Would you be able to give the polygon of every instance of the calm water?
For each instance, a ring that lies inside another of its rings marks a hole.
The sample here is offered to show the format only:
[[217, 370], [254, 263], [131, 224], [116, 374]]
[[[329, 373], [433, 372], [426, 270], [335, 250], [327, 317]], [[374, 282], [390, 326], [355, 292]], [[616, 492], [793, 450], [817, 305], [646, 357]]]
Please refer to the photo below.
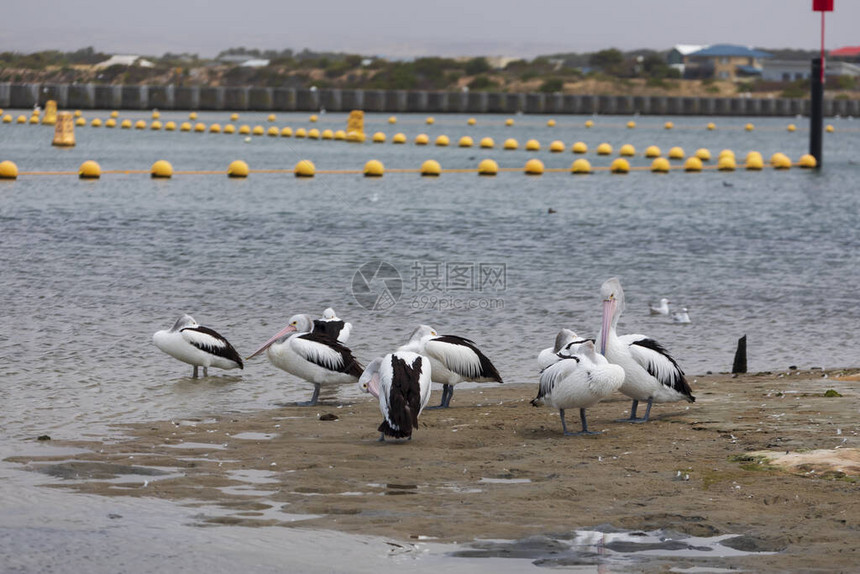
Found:
[[[357, 175], [321, 175], [306, 181], [282, 174], [254, 174], [245, 181], [218, 175], [178, 175], [166, 182], [139, 175], [106, 175], [99, 181], [81, 181], [73, 176], [25, 176], [0, 184], [0, 358], [3, 369], [0, 440], [10, 444], [45, 433], [55, 438], [104, 437], [112, 423], [266, 408], [309, 396], [312, 388], [257, 358], [242, 371], [217, 371], [205, 382], [189, 380], [191, 368], [161, 353], [150, 342], [153, 331], [169, 327], [184, 311], [226, 336], [246, 356], [298, 312], [320, 313], [328, 305], [355, 325], [350, 345], [363, 362], [401, 345], [419, 322], [472, 338], [492, 358], [507, 382], [536, 382], [534, 358], [562, 326], [594, 337], [600, 321], [599, 285], [609, 276], [620, 276], [629, 302], [619, 330], [646, 333], [662, 341], [690, 375], [730, 369], [737, 338], [748, 334], [750, 370], [856, 366], [860, 236], [857, 226], [860, 124], [843, 118], [825, 139], [826, 167], [821, 174], [804, 170], [656, 175], [640, 171], [626, 176], [503, 173], [493, 179], [453, 173], [432, 180], [413, 174], [390, 174], [372, 181]], [[416, 168], [428, 157], [448, 168], [468, 168], [491, 156], [503, 167], [521, 167], [529, 157], [540, 157], [548, 167], [569, 167], [574, 155], [500, 150], [504, 138], [554, 140], [600, 144], [671, 147], [733, 149], [741, 162], [749, 149], [798, 157], [809, 147], [806, 130], [786, 133], [787, 119], [755, 119], [755, 132], [742, 131], [747, 119], [717, 119], [718, 131], [704, 131], [708, 118], [674, 118], [676, 130], [661, 129], [665, 118], [637, 118], [637, 130], [623, 129], [628, 118], [601, 117], [590, 131], [582, 127], [585, 118], [559, 118], [556, 128], [547, 128], [543, 117], [521, 116], [514, 127], [504, 128], [502, 116], [479, 117], [477, 126], [466, 126], [466, 116], [438, 116], [435, 126], [424, 125], [424, 117], [403, 117], [392, 127], [385, 116], [369, 116], [367, 130], [415, 134], [494, 137], [497, 150], [403, 146], [255, 137], [247, 144], [244, 136], [78, 128], [75, 149], [51, 148], [51, 128], [0, 124], [0, 160], [13, 159], [21, 170], [76, 170], [82, 161], [95, 158], [104, 169], [147, 169], [156, 159], [169, 159], [176, 170], [224, 170], [233, 159], [245, 159], [253, 169], [291, 168], [301, 159], [312, 159], [318, 169], [360, 169], [368, 159], [379, 159], [389, 168]], [[372, 260], [386, 261], [400, 275], [401, 296], [389, 310], [365, 310], [351, 292], [355, 273]], [[691, 326], [648, 315], [648, 303], [662, 297], [689, 308]], [[326, 113], [314, 127], [304, 114], [278, 114], [278, 126], [343, 129], [346, 115]], [[267, 125], [264, 114], [243, 114], [240, 123]], [[202, 114], [198, 121], [227, 123], [227, 113]], [[184, 121], [187, 114], [163, 113], [161, 119]], [[609, 165], [610, 160], [587, 154], [593, 165]], [[345, 388], [340, 398], [358, 398], [357, 389]], [[142, 112], [121, 117], [149, 118]]]

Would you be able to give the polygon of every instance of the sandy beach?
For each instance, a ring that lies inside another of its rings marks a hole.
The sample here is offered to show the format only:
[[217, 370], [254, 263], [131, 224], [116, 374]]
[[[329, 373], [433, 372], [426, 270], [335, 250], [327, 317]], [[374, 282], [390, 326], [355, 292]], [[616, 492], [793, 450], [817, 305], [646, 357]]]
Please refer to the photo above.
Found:
[[[342, 404], [332, 395], [315, 407], [286, 406], [256, 413], [218, 414], [196, 420], [169, 420], [123, 426], [127, 439], [107, 441], [53, 441], [59, 445], [87, 448], [83, 455], [37, 459], [26, 455], [7, 460], [58, 478], [52, 486], [107, 496], [155, 497], [187, 504], [219, 504], [226, 512], [203, 519], [208, 525], [295, 526], [383, 536], [406, 543], [422, 540], [466, 544], [482, 539], [520, 541], [509, 545], [476, 544], [470, 555], [551, 558], [552, 547], [522, 541], [594, 527], [649, 531], [661, 529], [696, 536], [740, 535], [727, 544], [750, 555], [740, 557], [673, 560], [671, 565], [743, 568], [753, 571], [854, 571], [858, 562], [857, 533], [860, 528], [859, 369], [835, 371], [787, 371], [736, 376], [724, 374], [690, 377], [697, 402], [657, 405], [648, 424], [621, 424], [613, 420], [626, 415], [631, 403], [620, 395], [589, 410], [589, 426], [604, 433], [585, 437], [563, 437], [557, 411], [530, 406], [537, 384], [509, 384], [457, 390], [450, 409], [425, 411], [412, 441], [379, 443], [376, 428], [382, 419], [374, 398]], [[659, 571], [669, 566], [657, 558], [636, 568]], [[567, 413], [571, 430], [580, 427], [576, 411]]]

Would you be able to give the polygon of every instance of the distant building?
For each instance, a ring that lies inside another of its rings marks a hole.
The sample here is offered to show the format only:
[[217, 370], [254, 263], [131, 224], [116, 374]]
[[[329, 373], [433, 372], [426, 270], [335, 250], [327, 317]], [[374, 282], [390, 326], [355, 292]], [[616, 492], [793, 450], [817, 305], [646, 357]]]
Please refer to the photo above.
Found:
[[249, 59], [238, 65], [241, 67], [249, 67], [256, 68], [265, 67], [269, 65], [270, 61], [269, 59]]
[[685, 73], [684, 78], [712, 78], [721, 80], [736, 81], [741, 78], [748, 77], [759, 77], [762, 73], [764, 60], [773, 57], [770, 53], [742, 46], [726, 44], [717, 44], [697, 51], [684, 56]]
[[860, 62], [860, 46], [849, 46], [830, 51], [828, 56], [848, 61], [855, 61]]
[[[811, 72], [811, 64], [809, 60], [770, 60], [765, 63], [762, 73], [762, 79], [767, 81], [788, 82], [808, 79]], [[850, 63], [831, 59], [827, 59], [825, 65], [825, 76], [830, 77], [848, 76], [853, 77], [860, 77], [860, 66]]]
[[265, 67], [269, 65], [270, 60], [264, 59], [249, 55], [235, 54], [228, 54], [218, 58], [218, 61], [226, 64], [230, 64], [242, 67]]
[[109, 59], [94, 65], [95, 68], [107, 68], [115, 65], [130, 66], [136, 65], [141, 67], [150, 68], [155, 67], [154, 63], [136, 55], [113, 55]]
[[709, 47], [705, 45], [677, 44], [669, 52], [667, 56], [667, 64], [671, 67], [678, 70], [683, 77], [685, 69], [685, 58], [689, 55]]

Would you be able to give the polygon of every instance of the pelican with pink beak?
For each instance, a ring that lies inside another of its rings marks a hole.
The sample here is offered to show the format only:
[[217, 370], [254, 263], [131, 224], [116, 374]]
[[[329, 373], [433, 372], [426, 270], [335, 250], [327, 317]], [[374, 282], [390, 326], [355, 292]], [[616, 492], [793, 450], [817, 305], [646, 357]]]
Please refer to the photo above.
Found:
[[413, 431], [418, 426], [418, 418], [429, 401], [431, 389], [431, 369], [429, 359], [413, 352], [399, 351], [373, 360], [367, 367], [359, 380], [362, 389], [377, 398], [384, 419], [377, 430], [381, 433], [378, 441], [384, 441], [386, 435], [394, 438], [411, 440]]
[[316, 405], [322, 384], [331, 385], [357, 382], [364, 369], [353, 356], [351, 350], [328, 335], [313, 332], [314, 320], [310, 315], [299, 314], [291, 317], [287, 326], [278, 332], [245, 360], [249, 360], [265, 351], [268, 359], [273, 365], [314, 385], [314, 392], [309, 402], [299, 404], [305, 406]]
[[[618, 278], [611, 278], [602, 285], [603, 313], [602, 327], [597, 339], [597, 349], [611, 363], [621, 366], [625, 372], [625, 377], [619, 391], [633, 399], [630, 417], [621, 421], [641, 423], [648, 421], [653, 403], [672, 402], [683, 400], [694, 402], [695, 398], [682, 370], [678, 364], [660, 343], [644, 335], [632, 334], [619, 337], [616, 331], [618, 321], [625, 306], [624, 293]], [[637, 407], [640, 401], [647, 401], [647, 408], [644, 417], [636, 418]]]

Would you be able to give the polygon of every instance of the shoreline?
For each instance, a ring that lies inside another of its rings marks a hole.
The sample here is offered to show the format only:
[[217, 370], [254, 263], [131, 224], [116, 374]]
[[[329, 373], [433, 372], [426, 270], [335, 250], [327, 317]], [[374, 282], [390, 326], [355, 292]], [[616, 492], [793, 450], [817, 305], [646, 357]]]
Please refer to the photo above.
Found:
[[[606, 526], [635, 531], [666, 530], [692, 536], [740, 535], [740, 546], [754, 554], [704, 562], [762, 570], [815, 569], [826, 563], [829, 571], [849, 571], [857, 561], [855, 533], [860, 526], [857, 400], [860, 396], [860, 368], [691, 377], [696, 403], [655, 404], [649, 424], [635, 425], [612, 422], [629, 411], [629, 400], [619, 395], [588, 410], [590, 426], [604, 433], [593, 437], [563, 437], [557, 411], [529, 406], [536, 384], [513, 384], [457, 390], [450, 409], [423, 412], [412, 442], [378, 442], [379, 407], [373, 398], [342, 404], [329, 402], [313, 407], [284, 407], [248, 413], [226, 413], [203, 418], [116, 425], [127, 437], [105, 441], [52, 441], [53, 446], [88, 449], [83, 454], [47, 457], [20, 455], [4, 459], [55, 478], [50, 487], [105, 496], [157, 497], [186, 505], [216, 505], [224, 511], [201, 517], [202, 525], [291, 526], [388, 537], [406, 542], [470, 543], [482, 539], [516, 540]], [[782, 453], [805, 455], [804, 460], [781, 460]], [[825, 397], [831, 388], [842, 396]], [[568, 414], [572, 431], [579, 424]], [[436, 388], [430, 404], [439, 400]]]

